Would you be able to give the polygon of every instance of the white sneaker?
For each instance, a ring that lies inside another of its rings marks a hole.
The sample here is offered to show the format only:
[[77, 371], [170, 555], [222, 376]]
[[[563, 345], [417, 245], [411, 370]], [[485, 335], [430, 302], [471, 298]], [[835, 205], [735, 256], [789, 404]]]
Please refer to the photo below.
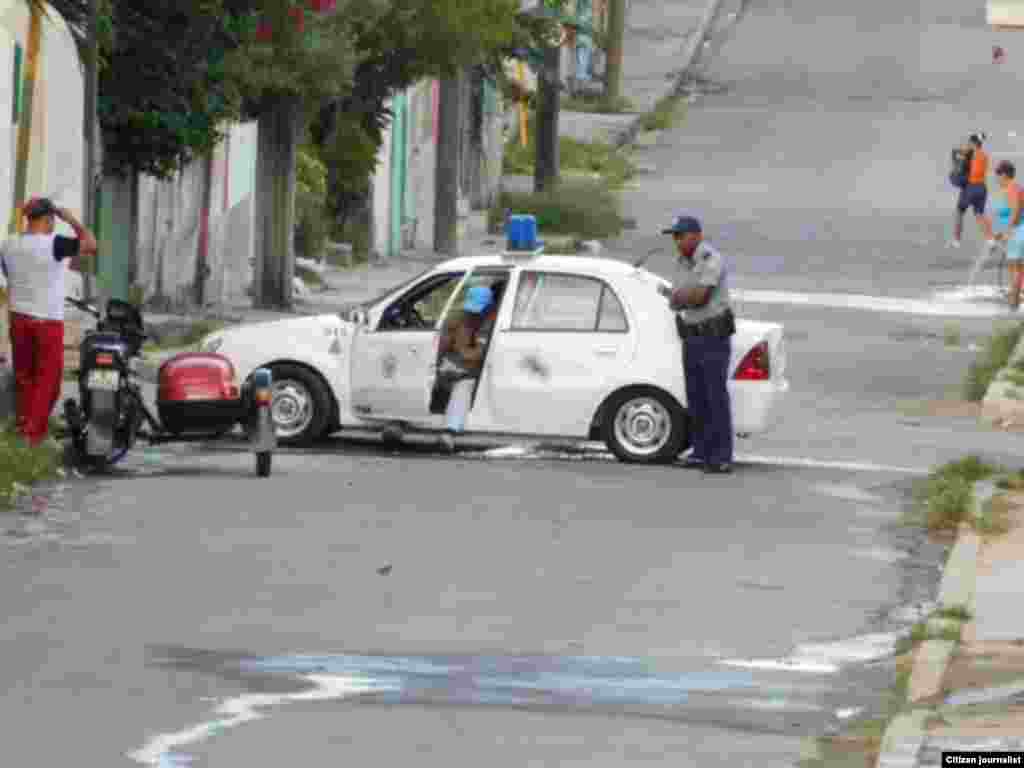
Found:
[[957, 249], [961, 248], [961, 241], [954, 239], [949, 242], [947, 247]]
[[990, 239], [986, 241], [986, 245], [989, 251], [994, 250], [997, 246], [999, 242], [994, 239]]

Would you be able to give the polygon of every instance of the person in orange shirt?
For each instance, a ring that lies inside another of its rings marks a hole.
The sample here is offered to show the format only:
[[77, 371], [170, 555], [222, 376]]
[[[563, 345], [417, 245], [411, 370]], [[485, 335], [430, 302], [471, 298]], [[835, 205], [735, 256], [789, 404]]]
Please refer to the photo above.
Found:
[[954, 248], [960, 248], [964, 215], [969, 207], [973, 209], [975, 217], [983, 234], [989, 242], [990, 247], [994, 244], [993, 237], [985, 211], [987, 196], [986, 181], [989, 163], [989, 157], [983, 149], [984, 134], [972, 134], [965, 149], [971, 153], [967, 175], [967, 183], [960, 191], [955, 214], [954, 236], [949, 245]]

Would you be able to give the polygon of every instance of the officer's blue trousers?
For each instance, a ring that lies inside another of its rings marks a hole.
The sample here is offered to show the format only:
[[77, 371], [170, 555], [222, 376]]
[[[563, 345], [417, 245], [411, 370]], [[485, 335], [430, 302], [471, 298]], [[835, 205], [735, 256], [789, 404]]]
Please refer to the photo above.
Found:
[[733, 430], [730, 398], [727, 387], [727, 381], [731, 350], [731, 337], [705, 336], [695, 336], [684, 339], [684, 367], [693, 452], [690, 457], [713, 464], [733, 462]]

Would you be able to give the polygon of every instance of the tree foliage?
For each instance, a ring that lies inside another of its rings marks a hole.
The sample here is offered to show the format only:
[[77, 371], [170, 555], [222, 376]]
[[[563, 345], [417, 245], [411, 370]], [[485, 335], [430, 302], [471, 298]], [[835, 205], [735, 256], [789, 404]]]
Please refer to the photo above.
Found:
[[[496, 81], [504, 81], [503, 62], [509, 57], [536, 45], [556, 28], [557, 22], [551, 18], [521, 13], [519, 0], [394, 0], [387, 5], [353, 4], [347, 16], [356, 59], [351, 92], [343, 97], [325, 100], [312, 126], [314, 139], [321, 147], [332, 169], [331, 208], [341, 217], [366, 194], [368, 178], [373, 172], [384, 132], [392, 116], [386, 104], [394, 94], [424, 78], [449, 76], [461, 67], [479, 67]], [[543, 0], [561, 8], [566, 0]]]
[[265, 43], [250, 38], [250, 44], [234, 50], [227, 62], [228, 73], [241, 92], [243, 116], [250, 119], [258, 116], [282, 98], [297, 97], [307, 109], [315, 109], [325, 100], [341, 98], [351, 90], [354, 56], [348, 20], [353, 8], [373, 8], [378, 0], [352, 0], [347, 4], [342, 0], [332, 14], [319, 15], [306, 11], [300, 30], [293, 13], [306, 7], [304, 0], [256, 0], [260, 10], [247, 18], [253, 26], [260, 17], [267, 21], [273, 38]]
[[238, 114], [242, 92], [227, 68], [227, 56], [250, 41], [253, 27], [245, 21], [252, 15], [255, 0], [148, 0], [144, 4], [103, 0], [102, 13], [111, 30], [99, 76], [98, 110], [104, 145], [103, 164], [105, 173], [125, 177], [140, 171], [162, 179], [170, 176], [195, 157], [209, 151], [222, 137], [222, 126]]

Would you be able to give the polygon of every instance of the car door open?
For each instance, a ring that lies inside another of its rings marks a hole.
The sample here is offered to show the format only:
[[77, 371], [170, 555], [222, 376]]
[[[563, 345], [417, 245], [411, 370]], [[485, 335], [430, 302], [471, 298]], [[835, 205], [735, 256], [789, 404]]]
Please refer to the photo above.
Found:
[[351, 361], [351, 387], [353, 409], [361, 418], [406, 421], [421, 421], [429, 416], [429, 400], [440, 319], [465, 276], [465, 271], [453, 271], [428, 276], [383, 308], [374, 326], [360, 328], [353, 341]]

